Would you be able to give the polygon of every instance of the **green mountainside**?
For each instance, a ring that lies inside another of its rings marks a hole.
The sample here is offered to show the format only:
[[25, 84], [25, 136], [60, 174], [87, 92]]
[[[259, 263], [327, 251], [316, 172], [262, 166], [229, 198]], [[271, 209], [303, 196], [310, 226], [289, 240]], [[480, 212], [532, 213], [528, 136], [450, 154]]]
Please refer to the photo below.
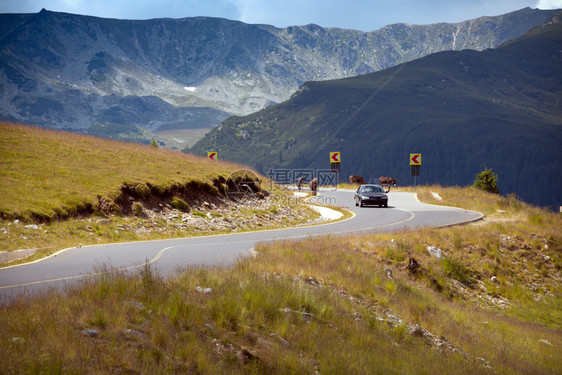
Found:
[[560, 52], [562, 45], [562, 27], [557, 21], [531, 30], [524, 36], [498, 47], [480, 52], [470, 50], [441, 52], [379, 72], [346, 79], [306, 83], [287, 101], [244, 117], [230, 117], [188, 151], [202, 155], [208, 150], [217, 151], [222, 159], [235, 161], [250, 165], [264, 173], [281, 168], [329, 169], [329, 151], [341, 151], [341, 181], [351, 174], [360, 175], [372, 182], [383, 176], [397, 177], [400, 185], [413, 185], [408, 159], [410, 153], [422, 153], [421, 175], [417, 179], [418, 184], [465, 185], [472, 183], [476, 174], [486, 167], [494, 170], [499, 176], [498, 185], [502, 194], [514, 193], [525, 201], [557, 208], [562, 201], [562, 175], [560, 171], [562, 156], [562, 64]]

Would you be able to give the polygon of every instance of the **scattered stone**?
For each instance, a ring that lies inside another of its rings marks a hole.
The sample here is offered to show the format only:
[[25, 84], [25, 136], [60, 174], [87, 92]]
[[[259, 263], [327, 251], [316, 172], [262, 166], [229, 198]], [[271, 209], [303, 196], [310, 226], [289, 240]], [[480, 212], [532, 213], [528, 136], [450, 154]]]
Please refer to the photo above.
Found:
[[280, 336], [275, 333], [273, 333], [269, 336], [272, 337], [274, 337], [283, 345], [287, 347], [291, 346], [290, 345], [290, 343], [286, 340]]
[[296, 310], [292, 310], [289, 308], [285, 308], [283, 309], [279, 309], [279, 311], [287, 313], [293, 313], [302, 315], [302, 317], [308, 320], [315, 318], [315, 317], [313, 314], [305, 312], [298, 311]]
[[258, 344], [263, 347], [266, 347], [267, 349], [271, 349], [273, 345], [271, 342], [260, 337], [258, 337], [257, 340]]
[[314, 278], [312, 277], [308, 277], [305, 281], [305, 283], [315, 286], [321, 285], [320, 284], [320, 282]]
[[207, 294], [212, 292], [212, 289], [210, 288], [203, 288], [199, 286], [198, 286], [194, 289], [197, 291], [204, 294]]
[[36, 225], [32, 224], [33, 225], [26, 225], [25, 228], [28, 229], [32, 229], [37, 230], [40, 228]]
[[129, 301], [128, 304], [135, 308], [137, 310], [141, 311], [145, 310], [145, 306], [141, 303], [136, 301]]
[[549, 346], [553, 346], [550, 342], [544, 339], [539, 339], [538, 342], [542, 343]]
[[392, 270], [391, 270], [388, 268], [384, 268], [384, 272], [385, 272], [388, 278], [393, 279], [393, 275]]
[[499, 283], [499, 282], [496, 276], [492, 276], [490, 280], [495, 283]]
[[421, 329], [420, 325], [416, 323], [417, 324], [408, 324], [407, 327], [409, 333], [413, 336], [422, 337], [425, 335], [425, 331], [422, 329]]
[[145, 334], [139, 331], [131, 329], [125, 329], [125, 334], [132, 335], [141, 338], [145, 337]]
[[435, 258], [440, 259], [444, 258], [443, 257], [443, 254], [441, 249], [433, 246], [427, 246], [427, 249], [430, 255]]
[[91, 337], [95, 337], [99, 335], [99, 331], [91, 329], [86, 329], [81, 331], [83, 334]]
[[26, 341], [24, 338], [20, 337], [13, 337], [11, 340], [12, 343], [16, 345], [23, 345], [27, 342]]

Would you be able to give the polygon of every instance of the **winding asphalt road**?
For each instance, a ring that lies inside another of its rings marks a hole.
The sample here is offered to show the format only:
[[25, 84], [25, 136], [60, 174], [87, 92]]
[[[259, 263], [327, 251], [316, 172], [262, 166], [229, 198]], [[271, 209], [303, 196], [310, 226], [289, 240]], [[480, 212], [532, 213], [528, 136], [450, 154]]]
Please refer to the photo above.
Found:
[[383, 231], [388, 232], [405, 229], [447, 226], [479, 220], [484, 216], [480, 213], [456, 208], [424, 204], [419, 202], [414, 193], [389, 192], [389, 208], [369, 207], [357, 208], [353, 201], [353, 190], [321, 190], [319, 196], [313, 198], [312, 203], [328, 204], [344, 208], [354, 213], [351, 219], [312, 226], [189, 238], [88, 246], [65, 249], [39, 261], [0, 269], [0, 303], [6, 303], [22, 295], [32, 294], [52, 288], [61, 288], [67, 284], [96, 274], [104, 269], [134, 270], [143, 267], [148, 259], [153, 269], [163, 276], [168, 276], [189, 265], [208, 266], [230, 264], [241, 257], [249, 256], [256, 243], [263, 241], [304, 238], [321, 235], [344, 235], [364, 232]]

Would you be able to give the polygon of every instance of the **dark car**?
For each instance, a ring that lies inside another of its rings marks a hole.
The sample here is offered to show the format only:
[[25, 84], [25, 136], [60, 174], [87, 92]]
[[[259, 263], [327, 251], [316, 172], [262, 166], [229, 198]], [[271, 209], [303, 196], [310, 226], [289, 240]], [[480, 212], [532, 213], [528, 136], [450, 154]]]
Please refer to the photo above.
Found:
[[366, 184], [359, 187], [354, 197], [355, 205], [362, 207], [366, 205], [376, 205], [381, 206], [388, 207], [388, 197], [384, 190], [380, 185], [376, 185]]

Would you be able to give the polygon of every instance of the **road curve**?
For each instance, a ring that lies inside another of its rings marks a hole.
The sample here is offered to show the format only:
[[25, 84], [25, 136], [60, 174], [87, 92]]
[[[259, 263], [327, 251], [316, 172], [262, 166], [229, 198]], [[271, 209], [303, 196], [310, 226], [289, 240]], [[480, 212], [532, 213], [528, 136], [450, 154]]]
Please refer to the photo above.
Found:
[[436, 227], [454, 225], [479, 220], [484, 216], [480, 213], [457, 208], [424, 204], [418, 201], [414, 193], [389, 192], [389, 208], [368, 207], [358, 208], [353, 203], [353, 190], [340, 190], [335, 191], [321, 190], [319, 196], [312, 198], [312, 203], [328, 204], [344, 208], [352, 212], [355, 216], [346, 220], [319, 225], [281, 229], [188, 238], [87, 246], [62, 250], [46, 258], [33, 262], [0, 269], [0, 303], [6, 303], [23, 294], [31, 294], [51, 288], [61, 288], [68, 283], [93, 275], [106, 269], [134, 270], [143, 266], [148, 260], [153, 268], [162, 276], [168, 276], [189, 265], [208, 266], [230, 264], [240, 257], [249, 255], [257, 242], [275, 240], [304, 238], [321, 235], [342, 235], [366, 232], [381, 231], [386, 232], [424, 227]]

